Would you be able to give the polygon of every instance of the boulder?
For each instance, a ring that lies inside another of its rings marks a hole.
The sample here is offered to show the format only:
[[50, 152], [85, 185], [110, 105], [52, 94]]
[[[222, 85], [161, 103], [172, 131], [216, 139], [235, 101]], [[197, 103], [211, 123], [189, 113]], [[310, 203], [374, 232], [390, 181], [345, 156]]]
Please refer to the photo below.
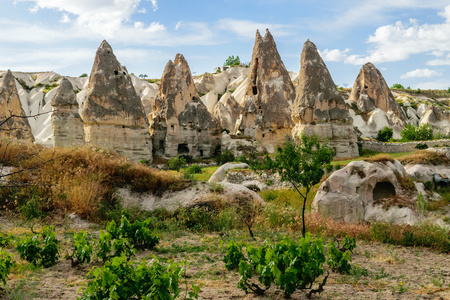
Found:
[[244, 163], [225, 163], [217, 169], [207, 182], [211, 182], [215, 183], [224, 181], [226, 178], [226, 174], [229, 170], [234, 169], [245, 169], [249, 168], [248, 164]]
[[268, 30], [263, 38], [257, 30], [250, 68], [250, 72], [245, 82], [246, 87], [242, 113], [237, 122], [235, 132], [255, 138], [268, 152], [274, 152], [277, 146], [283, 142], [288, 134], [290, 135], [293, 124], [291, 117], [291, 109], [292, 103], [295, 97], [295, 90], [288, 73], [282, 61], [277, 49], [274, 39]]
[[199, 93], [204, 95], [212, 91], [214, 91], [215, 86], [215, 82], [214, 78], [212, 74], [206, 72], [199, 81], [195, 85], [198, 92]]
[[152, 143], [148, 128], [148, 122], [144, 114], [144, 110], [140, 99], [137, 95], [127, 70], [118, 61], [111, 46], [104, 40], [97, 51], [89, 79], [89, 85], [81, 114], [84, 124], [86, 143], [100, 147], [113, 150], [125, 156], [134, 161], [147, 160], [152, 161]]
[[450, 135], [450, 111], [444, 108], [437, 106], [430, 105], [426, 109], [421, 119], [420, 120], [420, 124], [428, 124], [432, 126], [434, 134], [439, 134], [445, 136]]
[[183, 55], [177, 53], [174, 62], [169, 61], [166, 65], [161, 81], [158, 93], [152, 106], [152, 111], [149, 116], [150, 126], [150, 130], [152, 135], [154, 148], [156, 154], [171, 157], [179, 155], [191, 155], [194, 157], [209, 157], [214, 155], [220, 143], [220, 128], [218, 123], [198, 96], [189, 66]]
[[336, 157], [351, 157], [358, 156], [357, 137], [356, 132], [353, 127], [353, 120], [350, 115], [345, 101], [339, 93], [324, 62], [320, 56], [316, 47], [311, 41], [307, 40], [304, 44], [301, 56], [301, 66], [295, 101], [293, 106], [292, 117], [296, 125], [292, 132], [293, 136], [299, 136], [302, 134], [319, 136], [322, 140], [326, 140], [329, 146], [334, 148], [336, 152]]
[[361, 112], [369, 112], [376, 108], [380, 109], [387, 113], [391, 111], [404, 123], [408, 120], [404, 112], [395, 100], [394, 97], [384, 79], [381, 73], [373, 64], [369, 62], [362, 66], [353, 86], [349, 101], [355, 104]]
[[16, 85], [15, 79], [11, 71], [9, 69], [0, 80], [0, 121], [2, 122], [0, 130], [0, 137], [7, 138], [15, 138], [21, 140], [25, 140], [33, 143], [34, 139], [30, 125], [26, 117], [27, 115], [23, 109]]
[[53, 138], [54, 146], [61, 147], [76, 146], [84, 144], [84, 130], [82, 121], [78, 111], [79, 107], [73, 87], [69, 80], [65, 76], [61, 81], [60, 85], [54, 97], [51, 102], [53, 109], [51, 116], [51, 120], [54, 139]]
[[344, 221], [350, 223], [355, 223], [374, 220], [395, 223], [406, 223], [411, 224], [416, 221], [415, 213], [417, 190], [400, 162], [394, 161], [377, 162], [353, 161], [344, 168], [333, 173], [326, 181], [322, 183], [312, 203], [312, 210], [338, 221]]
[[213, 115], [218, 121], [222, 129], [226, 129], [230, 132], [233, 132], [235, 127], [236, 123], [241, 111], [241, 107], [230, 92], [226, 92], [221, 98], [214, 108]]
[[258, 152], [260, 153], [264, 151], [258, 142], [249, 137], [237, 136], [231, 136], [224, 132], [222, 134], [222, 150], [228, 150], [232, 152], [235, 157], [237, 157], [253, 153]]

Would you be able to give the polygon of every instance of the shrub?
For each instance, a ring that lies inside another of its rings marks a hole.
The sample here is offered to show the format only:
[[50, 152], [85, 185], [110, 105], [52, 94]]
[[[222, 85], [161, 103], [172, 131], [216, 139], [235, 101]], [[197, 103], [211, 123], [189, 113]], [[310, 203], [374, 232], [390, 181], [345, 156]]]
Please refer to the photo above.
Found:
[[81, 78], [88, 77], [88, 74], [86, 73], [84, 73], [79, 76]]
[[393, 129], [386, 126], [384, 128], [378, 131], [377, 135], [376, 140], [382, 142], [388, 142], [393, 136]]
[[404, 89], [404, 86], [398, 83], [396, 83], [392, 85], [391, 88], [392, 89]]
[[170, 159], [167, 164], [167, 168], [170, 170], [174, 170], [178, 171], [182, 168], [186, 167], [186, 163], [187, 164], [185, 159], [181, 157], [174, 157]]
[[425, 143], [418, 143], [415, 147], [415, 149], [423, 150], [428, 148], [428, 145]]
[[428, 124], [422, 124], [418, 126], [407, 124], [404, 129], [400, 133], [402, 141], [424, 141], [431, 140], [433, 137], [433, 128]]
[[41, 236], [35, 235], [32, 237], [27, 237], [23, 239], [18, 244], [16, 248], [19, 253], [21, 259], [23, 259], [35, 265], [41, 265], [46, 268], [51, 266], [55, 264], [58, 259], [58, 255], [59, 241], [56, 239], [54, 226], [44, 226]]
[[235, 159], [234, 154], [229, 150], [224, 150], [223, 153], [217, 156], [216, 157], [216, 161], [219, 166], [224, 164], [228, 162], [233, 162]]
[[192, 165], [188, 168], [186, 169], [186, 173], [191, 174], [198, 174], [202, 172], [202, 171], [201, 167], [197, 164], [193, 164], [195, 165]]
[[14, 264], [14, 262], [11, 255], [5, 251], [4, 250], [0, 250], [0, 280], [4, 283], [2, 284], [6, 284], [6, 280], [9, 274], [11, 269]]
[[74, 249], [72, 254], [67, 256], [67, 259], [71, 260], [71, 263], [72, 267], [73, 267], [86, 262], [88, 263], [91, 261], [91, 257], [93, 252], [93, 247], [89, 240], [88, 239], [85, 231], [79, 231], [81, 232], [75, 234], [74, 237]]
[[[161, 264], [158, 259], [154, 258], [149, 262], [143, 261], [138, 265], [128, 261], [126, 257], [122, 256], [113, 259], [100, 268], [94, 269], [88, 273], [92, 278], [87, 284], [86, 288], [83, 292], [81, 300], [107, 299], [153, 299], [157, 300], [176, 299], [180, 296], [181, 291], [179, 285], [184, 269], [178, 264], [174, 263], [170, 263], [166, 265]], [[198, 298], [199, 287], [193, 286], [193, 291], [189, 293], [190, 297], [185, 299]]]
[[351, 269], [351, 265], [349, 263], [351, 260], [351, 253], [356, 246], [356, 242], [355, 238], [352, 238], [347, 235], [344, 239], [342, 248], [340, 249], [337, 248], [334, 242], [332, 242], [327, 245], [328, 249], [327, 258], [327, 263], [333, 271], [336, 271], [342, 274], [345, 273], [350, 273]]

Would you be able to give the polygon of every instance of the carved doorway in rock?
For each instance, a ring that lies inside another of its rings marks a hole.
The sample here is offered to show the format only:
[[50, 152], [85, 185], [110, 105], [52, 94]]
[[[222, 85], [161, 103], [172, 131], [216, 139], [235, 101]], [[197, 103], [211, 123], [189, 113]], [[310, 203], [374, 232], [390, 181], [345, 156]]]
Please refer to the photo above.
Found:
[[178, 152], [179, 156], [181, 153], [181, 155], [185, 154], [189, 154], [190, 150], [189, 152], [188, 144], [186, 143], [181, 143], [183, 144], [178, 144]]
[[378, 182], [375, 187], [373, 191], [373, 200], [375, 201], [377, 200], [386, 198], [391, 197], [396, 195], [395, 189], [391, 182]]

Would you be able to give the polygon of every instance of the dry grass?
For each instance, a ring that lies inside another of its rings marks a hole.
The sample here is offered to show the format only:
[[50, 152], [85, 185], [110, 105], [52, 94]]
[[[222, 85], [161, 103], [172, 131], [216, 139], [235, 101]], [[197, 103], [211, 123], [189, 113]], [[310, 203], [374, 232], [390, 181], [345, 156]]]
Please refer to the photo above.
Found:
[[433, 151], [421, 150], [419, 150], [409, 155], [404, 156], [398, 159], [402, 164], [422, 164], [443, 165], [448, 165], [450, 164], [450, 160], [442, 153], [437, 153]]
[[394, 162], [394, 158], [387, 154], [379, 154], [372, 157], [370, 157], [364, 158], [364, 161], [370, 162], [374, 163], [375, 162], [385, 163], [389, 161], [390, 162]]

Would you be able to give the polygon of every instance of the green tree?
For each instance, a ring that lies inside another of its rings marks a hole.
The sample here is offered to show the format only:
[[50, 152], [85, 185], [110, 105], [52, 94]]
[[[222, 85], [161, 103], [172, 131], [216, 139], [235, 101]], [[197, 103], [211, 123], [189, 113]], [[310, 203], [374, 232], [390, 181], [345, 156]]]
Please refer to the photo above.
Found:
[[379, 131], [378, 131], [377, 135], [376, 140], [382, 142], [388, 142], [393, 136], [393, 129], [386, 126], [384, 128]]
[[240, 65], [240, 60], [239, 56], [234, 57], [234, 55], [230, 56], [226, 59], [226, 60], [224, 64], [224, 66], [236, 66]]
[[403, 130], [400, 133], [402, 141], [424, 141], [431, 140], [433, 137], [433, 128], [428, 124], [422, 124], [419, 126], [411, 125], [407, 124]]
[[[270, 170], [279, 174], [281, 181], [287, 181], [291, 183], [303, 201], [302, 212], [302, 234], [304, 238], [306, 233], [305, 218], [305, 209], [307, 197], [313, 186], [319, 183], [324, 174], [324, 169], [331, 161], [335, 153], [333, 149], [328, 147], [326, 143], [320, 143], [318, 136], [307, 136], [302, 134], [301, 138], [294, 140], [288, 137], [282, 146], [278, 147], [276, 152], [272, 158], [267, 155], [263, 164], [255, 163], [251, 163], [252, 169], [257, 170]], [[299, 189], [302, 187], [305, 189], [303, 192]]]
[[392, 89], [404, 89], [404, 86], [398, 83], [396, 83], [392, 85], [391, 88]]
[[84, 73], [79, 76], [80, 78], [87, 77], [88, 77], [87, 73]]

